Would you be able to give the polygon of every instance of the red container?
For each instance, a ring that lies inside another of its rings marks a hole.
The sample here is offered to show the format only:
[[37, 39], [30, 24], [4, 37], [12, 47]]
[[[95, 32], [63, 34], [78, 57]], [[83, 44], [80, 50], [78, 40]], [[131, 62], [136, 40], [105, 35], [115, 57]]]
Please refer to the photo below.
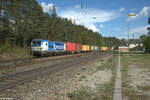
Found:
[[99, 51], [99, 46], [97, 46], [97, 51]]
[[76, 44], [76, 52], [81, 52], [82, 50], [82, 45], [80, 44]]
[[76, 44], [71, 42], [66, 42], [66, 48], [67, 52], [75, 52], [76, 48]]

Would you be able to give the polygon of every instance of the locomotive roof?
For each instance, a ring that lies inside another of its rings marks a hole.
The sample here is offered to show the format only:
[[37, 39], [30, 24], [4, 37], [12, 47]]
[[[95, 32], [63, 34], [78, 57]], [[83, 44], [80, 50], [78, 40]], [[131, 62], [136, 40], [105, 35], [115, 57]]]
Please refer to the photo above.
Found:
[[40, 41], [45, 40], [49, 42], [60, 43], [66, 43], [64, 42], [52, 41], [44, 39], [34, 39], [31, 41]]

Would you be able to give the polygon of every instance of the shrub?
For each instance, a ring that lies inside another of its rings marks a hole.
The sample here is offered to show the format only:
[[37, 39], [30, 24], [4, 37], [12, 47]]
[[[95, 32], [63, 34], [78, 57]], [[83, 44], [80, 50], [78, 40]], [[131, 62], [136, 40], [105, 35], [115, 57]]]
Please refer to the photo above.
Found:
[[147, 37], [144, 41], [145, 52], [150, 53], [150, 37]]
[[6, 52], [5, 53], [11, 52], [11, 46], [9, 42], [10, 41], [7, 41], [1, 46], [0, 51], [2, 53]]

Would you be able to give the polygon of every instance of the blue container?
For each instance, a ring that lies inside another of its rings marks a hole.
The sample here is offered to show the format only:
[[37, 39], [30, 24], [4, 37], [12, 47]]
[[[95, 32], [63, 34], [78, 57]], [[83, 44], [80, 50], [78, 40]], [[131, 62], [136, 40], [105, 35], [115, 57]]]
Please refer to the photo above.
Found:
[[64, 47], [65, 43], [57, 42], [55, 42], [55, 50], [60, 50], [64, 51], [65, 50]]
[[102, 47], [101, 46], [99, 50], [102, 51]]

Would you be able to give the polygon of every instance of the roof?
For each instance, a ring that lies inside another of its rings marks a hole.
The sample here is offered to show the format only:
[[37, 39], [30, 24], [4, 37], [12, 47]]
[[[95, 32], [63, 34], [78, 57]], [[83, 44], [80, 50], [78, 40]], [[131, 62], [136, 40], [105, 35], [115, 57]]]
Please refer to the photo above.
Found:
[[118, 46], [121, 47], [127, 47], [129, 46], [123, 45]]

